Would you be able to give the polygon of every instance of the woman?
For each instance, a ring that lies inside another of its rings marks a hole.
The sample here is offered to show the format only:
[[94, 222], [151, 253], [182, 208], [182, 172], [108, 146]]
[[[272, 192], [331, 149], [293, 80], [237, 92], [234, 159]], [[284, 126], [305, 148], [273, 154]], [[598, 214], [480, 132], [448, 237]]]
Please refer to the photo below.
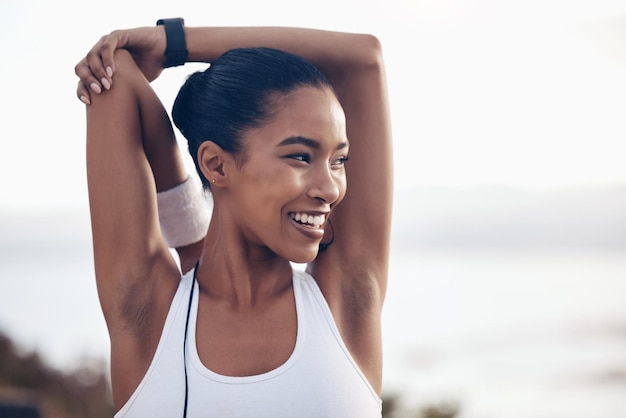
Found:
[[[87, 105], [87, 168], [97, 286], [111, 341], [111, 376], [116, 416], [357, 417], [381, 416], [382, 372], [381, 311], [386, 290], [392, 193], [391, 132], [383, 61], [379, 42], [372, 36], [293, 28], [192, 28], [168, 20], [170, 26], [116, 31], [102, 38], [74, 69], [80, 78], [77, 95]], [[209, 225], [197, 237], [190, 230], [169, 246], [177, 247], [183, 278], [160, 229], [190, 229], [179, 220], [163, 221], [162, 212], [173, 209], [160, 198], [171, 192], [175, 199], [191, 200], [176, 192], [190, 182], [181, 162], [169, 118], [149, 84], [165, 67], [185, 60], [210, 63], [208, 70], [191, 76], [180, 91], [171, 114], [187, 140], [200, 177], [213, 196], [213, 210]], [[187, 50], [182, 59], [171, 56], [174, 45], [182, 40]], [[291, 262], [307, 263], [306, 272], [293, 271]]]

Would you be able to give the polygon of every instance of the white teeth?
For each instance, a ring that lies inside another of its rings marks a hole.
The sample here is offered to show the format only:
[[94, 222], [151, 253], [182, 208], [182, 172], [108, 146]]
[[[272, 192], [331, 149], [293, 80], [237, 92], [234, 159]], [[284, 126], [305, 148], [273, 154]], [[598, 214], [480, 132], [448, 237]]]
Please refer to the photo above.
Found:
[[315, 215], [315, 216], [304, 213], [293, 213], [292, 216], [293, 219], [298, 222], [311, 225], [318, 228], [324, 223], [325, 219], [325, 215]]

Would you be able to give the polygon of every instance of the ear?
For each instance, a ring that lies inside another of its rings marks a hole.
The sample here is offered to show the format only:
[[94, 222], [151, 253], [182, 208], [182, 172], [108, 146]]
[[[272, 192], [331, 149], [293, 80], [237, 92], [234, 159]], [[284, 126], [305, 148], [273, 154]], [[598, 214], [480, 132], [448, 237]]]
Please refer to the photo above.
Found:
[[211, 141], [204, 141], [199, 147], [197, 156], [199, 168], [212, 187], [217, 184], [221, 184], [226, 175], [224, 169], [225, 163], [229, 158], [229, 154], [222, 149], [219, 145]]

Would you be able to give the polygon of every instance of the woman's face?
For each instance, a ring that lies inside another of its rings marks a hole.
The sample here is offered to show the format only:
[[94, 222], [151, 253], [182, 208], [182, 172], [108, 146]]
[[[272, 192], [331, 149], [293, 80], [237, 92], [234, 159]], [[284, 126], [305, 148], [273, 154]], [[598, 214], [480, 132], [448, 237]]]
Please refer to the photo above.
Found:
[[312, 261], [315, 257], [324, 234], [324, 227], [332, 208], [343, 199], [346, 191], [346, 178], [344, 165], [348, 155], [348, 145], [344, 112], [334, 94], [327, 89], [303, 87], [288, 95], [270, 124], [249, 130], [243, 138], [245, 162], [232, 173], [229, 191], [234, 200], [231, 208], [246, 242], [269, 249], [283, 258], [299, 263]]

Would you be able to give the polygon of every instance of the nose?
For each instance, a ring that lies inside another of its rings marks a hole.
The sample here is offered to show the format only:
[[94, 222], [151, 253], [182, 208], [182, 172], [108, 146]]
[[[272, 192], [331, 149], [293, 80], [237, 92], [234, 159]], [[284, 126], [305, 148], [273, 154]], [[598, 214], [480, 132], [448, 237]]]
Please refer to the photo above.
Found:
[[342, 170], [333, 170], [327, 166], [325, 167], [321, 167], [313, 172], [310, 185], [307, 194], [311, 198], [320, 200], [325, 203], [332, 204], [336, 202], [345, 194], [346, 184], [345, 172]]

